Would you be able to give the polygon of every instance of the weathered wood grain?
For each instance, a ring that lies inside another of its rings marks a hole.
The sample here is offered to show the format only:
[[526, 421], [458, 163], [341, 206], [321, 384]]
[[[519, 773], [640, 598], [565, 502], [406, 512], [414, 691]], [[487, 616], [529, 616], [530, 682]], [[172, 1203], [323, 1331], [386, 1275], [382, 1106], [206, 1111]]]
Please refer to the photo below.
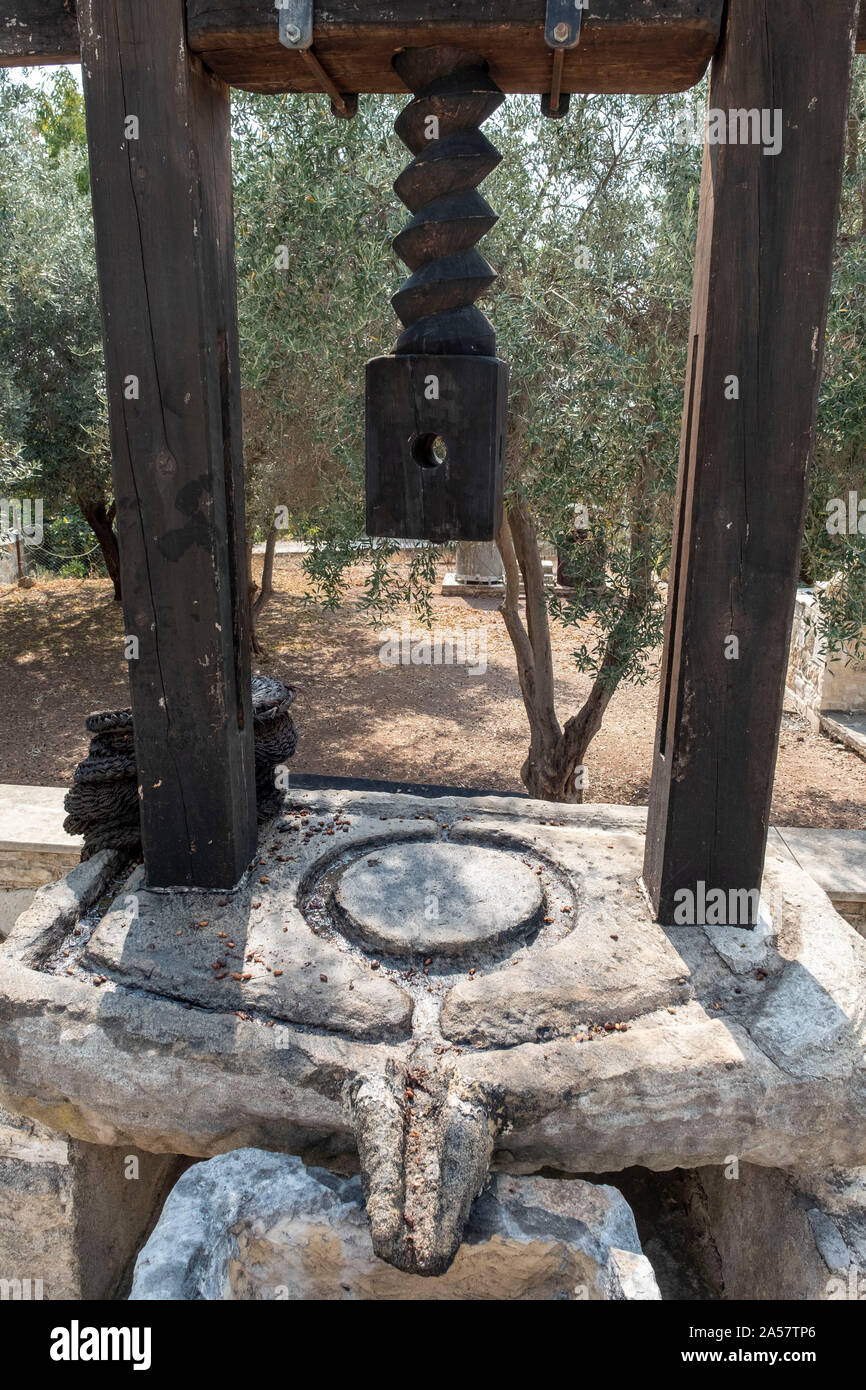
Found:
[[[315, 44], [320, 58], [341, 89], [364, 92], [396, 92], [404, 90], [391, 65], [394, 52], [405, 46], [456, 45], [479, 51], [489, 60], [493, 78], [505, 92], [541, 92], [549, 89], [554, 55], [544, 42], [545, 0], [388, 0], [319, 0], [316, 9]], [[612, 0], [585, 13], [580, 44], [565, 56], [563, 91], [650, 92], [685, 89], [700, 79], [717, 43], [723, 6], [720, 0]], [[279, 47], [270, 0], [187, 0], [190, 41], [212, 68], [234, 85], [258, 91], [313, 90], [314, 86], [297, 55]]]
[[[509, 370], [504, 362], [484, 356], [409, 355], [376, 357], [367, 366], [366, 453], [367, 535], [423, 539], [441, 543], [494, 540], [502, 522], [504, 462]], [[433, 374], [441, 385], [441, 398], [432, 402], [426, 399], [425, 384]], [[445, 459], [439, 463], [432, 448], [437, 438], [444, 445]]]
[[[140, 645], [130, 669], [147, 880], [153, 886], [230, 887], [238, 881], [256, 851], [257, 836], [244, 534], [242, 441], [237, 340], [228, 89], [185, 48], [183, 0], [80, 0], [81, 47], [104, 335], [126, 628]], [[139, 121], [138, 139], [126, 127], [130, 116]]]
[[79, 61], [80, 52], [75, 0], [0, 0], [0, 66], [20, 66], [34, 64], [70, 63]]
[[[484, 52], [496, 81], [507, 92], [543, 92], [550, 87], [553, 57], [543, 39], [545, 0], [347, 0], [316, 0], [316, 52], [341, 91], [396, 92], [404, 90], [392, 67], [393, 54], [402, 47], [452, 43]], [[652, 92], [685, 89], [700, 79], [717, 43], [724, 0], [606, 0], [605, 6], [585, 12], [580, 45], [565, 56], [564, 91]], [[225, 82], [254, 91], [316, 90], [315, 78], [299, 54], [288, 51], [278, 42], [276, 14], [272, 0], [186, 0], [189, 44]], [[77, 53], [73, 0], [0, 0], [0, 63], [76, 61]]]
[[[326, 0], [318, 5], [317, 42], [345, 90], [398, 91], [389, 62], [395, 47], [429, 43], [431, 22], [437, 26], [436, 42], [461, 42], [475, 49], [482, 40], [489, 46], [496, 79], [505, 91], [543, 91], [549, 81], [551, 57], [541, 43], [544, 0], [432, 0], [400, 0], [385, 6], [358, 0]], [[610, 0], [603, 14], [586, 13], [580, 47], [566, 59], [565, 91], [652, 91], [684, 89], [700, 79], [715, 46], [721, 21], [722, 0], [710, 0], [702, 7], [691, 0], [672, 0], [667, 5], [651, 0]], [[188, 0], [190, 46], [220, 71], [227, 82], [259, 91], [314, 90], [313, 83], [301, 60], [278, 46], [272, 0]], [[76, 62], [79, 52], [74, 0], [0, 0], [0, 66], [30, 63]], [[866, 52], [866, 15], [859, 19], [858, 52]]]
[[[676, 892], [697, 888], [752, 891], [761, 885], [799, 562], [840, 193], [857, 0], [785, 0], [730, 0], [726, 33], [713, 73], [709, 106], [722, 110], [756, 107], [782, 111], [782, 152], [770, 157], [754, 144], [708, 145], [705, 150], [676, 526], [645, 864], [645, 882], [662, 921], [673, 921]], [[739, 399], [726, 398], [726, 381], [738, 377]]]

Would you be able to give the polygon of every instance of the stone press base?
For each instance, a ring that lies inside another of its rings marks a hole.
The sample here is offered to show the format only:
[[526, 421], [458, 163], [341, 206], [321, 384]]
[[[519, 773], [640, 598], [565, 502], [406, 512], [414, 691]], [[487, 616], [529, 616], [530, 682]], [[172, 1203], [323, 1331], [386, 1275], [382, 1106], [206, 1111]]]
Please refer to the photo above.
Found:
[[866, 943], [834, 910], [825, 894], [795, 866], [770, 859], [764, 884], [765, 918], [756, 931], [655, 925], [640, 886], [643, 842], [640, 813], [602, 806], [565, 808], [507, 798], [423, 800], [377, 793], [299, 793], [263, 832], [259, 855], [245, 882], [232, 894], [152, 893], [135, 876], [119, 883], [116, 858], [106, 851], [39, 895], [0, 948], [0, 1105], [81, 1143], [206, 1158], [249, 1147], [291, 1154], [332, 1173], [361, 1172], [374, 1254], [407, 1274], [442, 1275], [452, 1264], [489, 1173], [609, 1175], [637, 1168], [659, 1171], [739, 1164], [791, 1173], [866, 1165]]

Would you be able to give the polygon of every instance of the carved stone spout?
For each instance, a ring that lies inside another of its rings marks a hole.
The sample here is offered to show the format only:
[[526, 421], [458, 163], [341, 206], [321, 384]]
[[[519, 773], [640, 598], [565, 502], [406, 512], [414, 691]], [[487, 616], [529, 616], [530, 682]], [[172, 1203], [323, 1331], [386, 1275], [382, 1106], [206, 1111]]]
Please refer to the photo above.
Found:
[[447, 1272], [459, 1248], [471, 1206], [486, 1181], [493, 1148], [493, 1127], [485, 1099], [428, 1049], [418, 1049], [407, 1067], [392, 1061], [383, 1075], [358, 1078], [347, 1086], [345, 1097], [357, 1139], [374, 1250], [379, 1257], [404, 1271], [432, 1277]]

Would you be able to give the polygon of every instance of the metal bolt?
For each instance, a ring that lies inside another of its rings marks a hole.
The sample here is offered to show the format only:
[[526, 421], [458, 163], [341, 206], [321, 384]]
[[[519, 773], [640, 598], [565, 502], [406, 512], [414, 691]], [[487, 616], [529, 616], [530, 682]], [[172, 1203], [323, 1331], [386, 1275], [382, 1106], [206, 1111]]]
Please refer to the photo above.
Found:
[[565, 23], [559, 23], [554, 30], [554, 36], [558, 42], [565, 42], [570, 36], [570, 27]]
[[286, 31], [286, 36], [290, 42], [297, 42], [301, 36], [301, 29], [296, 25], [292, 24], [287, 26]]

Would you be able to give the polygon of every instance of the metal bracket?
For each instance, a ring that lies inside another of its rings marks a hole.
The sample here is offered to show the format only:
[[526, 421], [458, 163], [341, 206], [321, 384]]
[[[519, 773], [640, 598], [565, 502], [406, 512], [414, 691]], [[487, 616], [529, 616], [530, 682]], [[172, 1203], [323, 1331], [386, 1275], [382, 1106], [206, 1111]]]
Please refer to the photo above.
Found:
[[276, 0], [276, 7], [279, 12], [279, 32], [280, 42], [288, 48], [301, 51], [310, 49], [313, 44], [313, 0]]
[[584, 9], [588, 8], [588, 0], [546, 0], [545, 41], [553, 51], [553, 68], [550, 93], [542, 96], [542, 114], [558, 120], [567, 114], [570, 102], [570, 94], [563, 94], [561, 90], [565, 53], [577, 46], [580, 36]]
[[314, 0], [274, 0], [279, 14], [279, 41], [290, 50], [296, 51], [314, 75], [321, 90], [330, 96], [332, 110], [335, 115], [349, 120], [358, 113], [358, 93], [341, 93], [313, 51], [313, 14]]
[[548, 46], [556, 50], [566, 50], [576, 47], [579, 41], [582, 24], [583, 11], [589, 7], [585, 0], [547, 0], [545, 27], [545, 39]]

